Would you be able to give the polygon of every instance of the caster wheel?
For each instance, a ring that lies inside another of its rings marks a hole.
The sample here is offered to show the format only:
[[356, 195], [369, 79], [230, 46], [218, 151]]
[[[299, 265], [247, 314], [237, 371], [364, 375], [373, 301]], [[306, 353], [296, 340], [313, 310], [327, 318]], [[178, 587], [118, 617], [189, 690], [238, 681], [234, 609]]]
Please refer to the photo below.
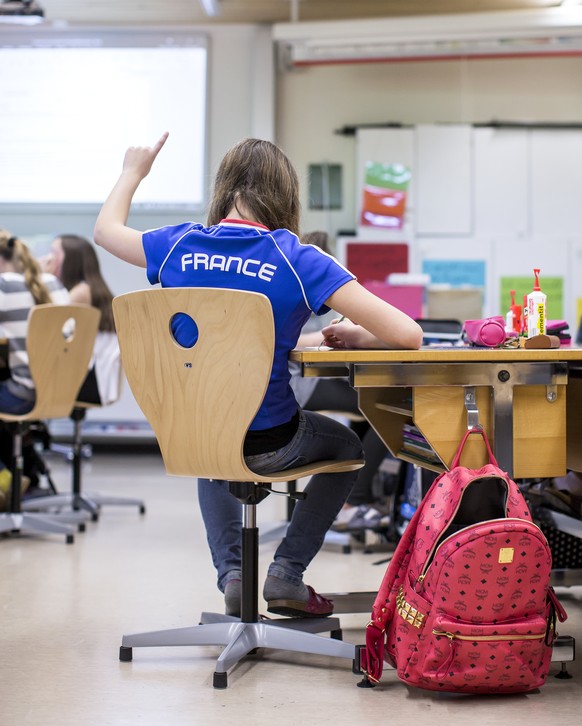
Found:
[[366, 677], [364, 677], [361, 681], [356, 684], [358, 688], [373, 688], [376, 686]]
[[67, 535], [66, 536], [66, 544], [73, 544], [74, 542], [74, 536], [75, 535], [69, 534]]
[[78, 532], [82, 533], [86, 531], [86, 527], [85, 523], [79, 523], [78, 526]]
[[340, 628], [330, 632], [330, 638], [333, 639], [341, 641], [343, 640], [343, 633], [341, 628]]
[[555, 676], [555, 678], [560, 679], [570, 679], [574, 677], [567, 671], [565, 662], [561, 664], [561, 669]]
[[227, 688], [227, 673], [225, 672], [223, 673], [215, 672], [213, 678], [213, 687], [217, 689], [223, 689]]
[[125, 646], [121, 646], [119, 652], [119, 660], [122, 662], [132, 662], [132, 648]]
[[146, 513], [146, 509], [144, 505], [140, 506], [139, 511], [140, 514], [143, 515]]

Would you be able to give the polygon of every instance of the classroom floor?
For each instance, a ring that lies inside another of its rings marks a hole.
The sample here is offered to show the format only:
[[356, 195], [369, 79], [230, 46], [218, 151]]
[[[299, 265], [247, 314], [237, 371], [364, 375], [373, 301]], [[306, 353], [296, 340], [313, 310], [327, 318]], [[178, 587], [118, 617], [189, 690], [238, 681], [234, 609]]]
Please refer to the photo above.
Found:
[[[5, 726], [177, 726], [215, 724], [406, 724], [464, 726], [470, 718], [476, 724], [548, 725], [579, 723], [582, 700], [582, 659], [570, 665], [571, 680], [555, 679], [556, 665], [543, 689], [528, 695], [474, 697], [434, 694], [405, 686], [388, 670], [376, 689], [358, 689], [348, 660], [267, 650], [249, 658], [231, 672], [227, 690], [212, 689], [212, 676], [219, 647], [133, 649], [133, 663], [118, 662], [122, 634], [196, 624], [201, 610], [222, 610], [223, 602], [215, 582], [196, 499], [195, 481], [165, 477], [159, 454], [148, 450], [124, 454], [95, 452], [83, 467], [84, 490], [144, 498], [148, 512], [140, 516], [136, 507], [104, 507], [99, 522], [92, 523], [68, 545], [61, 536], [12, 536], [0, 539], [0, 725]], [[381, 553], [365, 554], [360, 545], [345, 555], [336, 547], [326, 547], [312, 563], [305, 580], [321, 592], [376, 590], [384, 572]], [[582, 587], [557, 590], [571, 617], [560, 631], [582, 640]], [[345, 641], [362, 644], [369, 613], [340, 615]], [[259, 526], [284, 517], [285, 499], [273, 495], [259, 506]], [[50, 465], [57, 488], [65, 492], [69, 486], [70, 466], [61, 456], [51, 456]], [[261, 544], [262, 570], [266, 569], [276, 544]]]

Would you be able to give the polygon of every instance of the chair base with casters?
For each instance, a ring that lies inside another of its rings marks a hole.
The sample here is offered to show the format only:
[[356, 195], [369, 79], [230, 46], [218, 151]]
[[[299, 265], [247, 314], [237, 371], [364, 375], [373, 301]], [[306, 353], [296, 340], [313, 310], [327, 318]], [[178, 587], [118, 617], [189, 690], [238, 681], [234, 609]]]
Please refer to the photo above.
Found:
[[70, 493], [59, 493], [33, 499], [22, 503], [22, 511], [59, 510], [70, 507], [73, 514], [81, 512], [93, 521], [97, 521], [102, 507], [107, 505], [124, 506], [136, 506], [141, 514], [145, 514], [146, 508], [142, 499], [103, 495], [97, 492], [83, 493], [81, 475], [83, 455], [82, 424], [86, 416], [87, 406], [80, 405], [78, 401], [76, 406], [71, 413], [70, 417], [74, 423], [74, 435], [70, 459], [72, 468]]
[[[256, 525], [256, 505], [269, 494], [269, 485], [260, 485], [250, 482], [229, 482], [230, 492], [243, 504], [242, 540], [241, 618], [215, 613], [202, 613], [199, 625], [133, 634], [123, 636], [119, 656], [121, 661], [128, 662], [132, 660], [134, 647], [153, 647], [211, 645], [225, 646], [217, 661], [213, 677], [213, 688], [224, 689], [228, 684], [228, 671], [245, 657], [257, 648], [279, 649], [349, 659], [355, 669], [356, 646], [343, 642], [339, 621], [336, 617], [314, 618], [263, 618], [258, 611], [258, 554], [259, 534]], [[329, 632], [331, 637], [321, 637], [318, 633]]]
[[[37, 493], [31, 497], [22, 492], [23, 497], [20, 508], [24, 512], [33, 512], [40, 509], [31, 504], [35, 501], [45, 501], [49, 495], [54, 496], [59, 494], [52, 477], [51, 472], [44, 458], [35, 451], [35, 459], [28, 464], [28, 471], [40, 481], [41, 476], [45, 479], [48, 486], [42, 489], [37, 484]], [[77, 525], [79, 533], [86, 530], [86, 522], [91, 519], [90, 512], [79, 510], [62, 511], [64, 510], [50, 511], [50, 518], [63, 523]], [[28, 426], [27, 435], [32, 435], [32, 439], [42, 442], [44, 448], [48, 449], [50, 436], [44, 422], [33, 422]], [[24, 455], [24, 471], [27, 472], [26, 455]]]

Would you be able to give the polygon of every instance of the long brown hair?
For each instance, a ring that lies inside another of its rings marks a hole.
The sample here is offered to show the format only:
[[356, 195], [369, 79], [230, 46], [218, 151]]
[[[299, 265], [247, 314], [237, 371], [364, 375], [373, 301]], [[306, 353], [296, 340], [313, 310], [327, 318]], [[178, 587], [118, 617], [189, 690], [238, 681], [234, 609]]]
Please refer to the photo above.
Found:
[[301, 241], [302, 244], [308, 244], [319, 247], [326, 253], [330, 254], [330, 251], [328, 243], [328, 233], [319, 230], [306, 233], [302, 236]]
[[220, 164], [215, 178], [213, 195], [209, 210], [208, 226], [218, 224], [234, 207], [243, 217], [245, 212], [250, 213], [253, 219], [271, 229], [285, 228], [298, 235], [300, 214], [299, 183], [296, 171], [283, 151], [269, 141], [249, 138], [238, 143], [227, 152]]
[[92, 244], [86, 239], [77, 235], [65, 234], [59, 235], [64, 255], [60, 275], [62, 283], [69, 291], [79, 283], [84, 282], [88, 284], [90, 291], [92, 305], [101, 311], [101, 317], [99, 327], [99, 331], [113, 332], [115, 328], [112, 309], [112, 303], [113, 295], [101, 274], [98, 257]]
[[0, 230], [0, 257], [13, 264], [15, 271], [23, 275], [25, 283], [33, 298], [35, 304], [52, 303], [50, 294], [41, 277], [42, 273], [38, 262], [25, 243], [5, 230]]

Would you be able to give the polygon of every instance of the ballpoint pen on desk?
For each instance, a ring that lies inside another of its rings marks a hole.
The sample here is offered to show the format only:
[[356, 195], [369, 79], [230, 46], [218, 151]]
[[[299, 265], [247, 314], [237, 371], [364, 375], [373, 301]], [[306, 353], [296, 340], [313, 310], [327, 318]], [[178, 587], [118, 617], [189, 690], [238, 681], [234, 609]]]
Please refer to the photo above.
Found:
[[[346, 319], [346, 315], [342, 315], [338, 320], [333, 322], [333, 324], [337, 324], [340, 323]], [[322, 341], [318, 347], [318, 349], [319, 351], [324, 344], [325, 340], [322, 340]]]

